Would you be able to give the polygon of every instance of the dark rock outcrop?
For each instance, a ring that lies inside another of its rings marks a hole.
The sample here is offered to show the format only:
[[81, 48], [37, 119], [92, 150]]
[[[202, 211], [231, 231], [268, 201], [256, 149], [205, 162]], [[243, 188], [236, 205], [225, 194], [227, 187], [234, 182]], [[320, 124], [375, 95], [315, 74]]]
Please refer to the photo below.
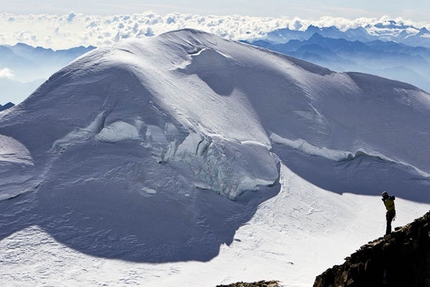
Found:
[[313, 286], [318, 287], [379, 287], [383, 286], [396, 287], [430, 287], [430, 212], [422, 217], [390, 234], [378, 239], [363, 246], [351, 256], [346, 258], [344, 265], [337, 265], [327, 270], [322, 274], [317, 276]]

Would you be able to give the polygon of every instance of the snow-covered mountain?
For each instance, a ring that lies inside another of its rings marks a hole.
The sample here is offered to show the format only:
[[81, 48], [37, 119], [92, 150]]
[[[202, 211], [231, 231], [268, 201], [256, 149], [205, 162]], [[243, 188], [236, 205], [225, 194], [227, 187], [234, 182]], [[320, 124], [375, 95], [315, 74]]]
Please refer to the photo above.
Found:
[[423, 214], [430, 207], [429, 174], [430, 135], [427, 130], [430, 114], [430, 95], [408, 84], [360, 73], [340, 73], [297, 59], [195, 30], [185, 29], [142, 40], [126, 40], [111, 47], [92, 50], [53, 75], [21, 104], [0, 113], [0, 170], [3, 178], [0, 184], [0, 265], [0, 283], [12, 282], [19, 287], [39, 284], [73, 286], [78, 282], [85, 285], [208, 286], [241, 280], [278, 279], [286, 286], [311, 286], [316, 275], [341, 260], [364, 242], [384, 234], [384, 209], [378, 197], [386, 189], [397, 197], [398, 224], [403, 224]]

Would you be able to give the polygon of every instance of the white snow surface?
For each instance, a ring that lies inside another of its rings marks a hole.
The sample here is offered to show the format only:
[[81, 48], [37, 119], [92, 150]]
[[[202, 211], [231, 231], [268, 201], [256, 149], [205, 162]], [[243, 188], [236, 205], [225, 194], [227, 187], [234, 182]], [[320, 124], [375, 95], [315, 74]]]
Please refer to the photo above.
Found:
[[279, 280], [283, 286], [312, 286], [315, 277], [366, 243], [383, 235], [385, 228], [385, 211], [379, 196], [384, 189], [396, 196], [397, 218], [394, 226], [403, 225], [422, 215], [429, 209], [430, 95], [408, 84], [359, 73], [337, 73], [309, 63], [196, 30], [186, 29], [166, 33], [156, 37], [122, 41], [111, 47], [99, 48], [83, 56], [56, 73], [22, 103], [0, 114], [0, 286], [212, 286], [238, 281]]

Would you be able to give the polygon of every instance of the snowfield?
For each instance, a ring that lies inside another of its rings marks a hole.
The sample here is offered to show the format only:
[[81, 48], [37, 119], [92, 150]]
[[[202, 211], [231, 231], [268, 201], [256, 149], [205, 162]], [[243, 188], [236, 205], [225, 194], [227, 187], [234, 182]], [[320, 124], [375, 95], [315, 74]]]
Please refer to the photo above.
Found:
[[53, 75], [21, 104], [0, 113], [0, 282], [1, 286], [212, 286], [239, 281], [280, 280], [283, 286], [312, 286], [315, 277], [366, 243], [383, 235], [385, 230], [385, 211], [379, 195], [385, 190], [396, 196], [397, 216], [394, 226], [404, 225], [429, 210], [430, 95], [408, 84], [360, 73], [338, 73], [306, 62], [195, 30], [186, 29], [166, 33], [153, 38], [123, 41], [111, 47], [99, 48], [84, 55]]

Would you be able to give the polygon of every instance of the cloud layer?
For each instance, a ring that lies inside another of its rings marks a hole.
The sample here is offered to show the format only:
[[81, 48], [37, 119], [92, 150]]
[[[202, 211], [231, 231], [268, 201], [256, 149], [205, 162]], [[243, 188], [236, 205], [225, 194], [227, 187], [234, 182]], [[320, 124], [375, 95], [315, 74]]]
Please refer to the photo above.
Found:
[[10, 79], [14, 77], [13, 71], [8, 68], [3, 68], [1, 69], [0, 70], [0, 79], [2, 78], [6, 78]]
[[[151, 12], [138, 14], [109, 16], [89, 15], [71, 13], [62, 16], [54, 15], [17, 15], [0, 13], [0, 45], [13, 45], [20, 42], [35, 46], [56, 49], [66, 49], [71, 47], [92, 45], [98, 47], [110, 45], [124, 38], [138, 38], [149, 37], [169, 31], [185, 28], [193, 28], [208, 32], [226, 38], [234, 40], [247, 40], [261, 37], [274, 30], [282, 28], [289, 28], [295, 30], [302, 30], [311, 25], [322, 27], [335, 26], [342, 30], [359, 27], [363, 27], [390, 20], [389, 16], [380, 19], [372, 18], [360, 18], [352, 20], [343, 18], [323, 17], [317, 20], [283, 17], [277, 18], [241, 16], [237, 15], [223, 16], [206, 16], [182, 14], [175, 13], [162, 15]], [[399, 23], [410, 25], [420, 28], [425, 27], [430, 30], [430, 24], [421, 22], [417, 23], [409, 20], [395, 19]]]

